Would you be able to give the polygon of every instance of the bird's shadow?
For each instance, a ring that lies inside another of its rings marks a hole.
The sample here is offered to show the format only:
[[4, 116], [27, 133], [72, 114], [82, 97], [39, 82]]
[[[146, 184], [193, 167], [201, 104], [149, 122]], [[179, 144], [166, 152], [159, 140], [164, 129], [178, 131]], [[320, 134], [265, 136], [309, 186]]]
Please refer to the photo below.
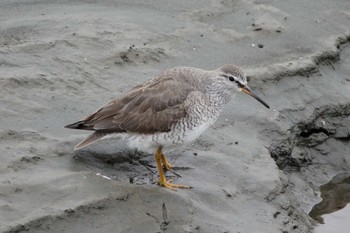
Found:
[[[120, 144], [112, 145], [105, 142], [101, 142], [90, 147], [75, 151], [73, 158], [74, 162], [74, 166], [80, 170], [85, 170], [86, 168], [111, 179], [134, 184], [154, 184], [158, 182], [158, 173], [155, 160], [153, 155], [138, 151], [131, 150]], [[176, 167], [165, 174], [169, 178], [174, 179], [177, 177], [182, 177], [175, 171], [180, 170], [189, 169], [186, 167]], [[179, 156], [174, 155], [170, 157], [177, 159]]]

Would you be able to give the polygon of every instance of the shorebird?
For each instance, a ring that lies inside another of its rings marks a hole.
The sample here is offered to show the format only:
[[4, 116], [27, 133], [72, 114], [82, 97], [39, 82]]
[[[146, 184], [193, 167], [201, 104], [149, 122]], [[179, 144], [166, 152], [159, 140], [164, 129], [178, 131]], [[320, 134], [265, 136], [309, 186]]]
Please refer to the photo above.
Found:
[[108, 135], [115, 134], [119, 135], [127, 144], [131, 148], [150, 153], [154, 153], [159, 174], [159, 184], [167, 188], [191, 188], [187, 186], [167, 182], [163, 168], [170, 171], [171, 167], [163, 153], [163, 149], [172, 149], [190, 143], [196, 139], [217, 120], [226, 105], [234, 96], [236, 92], [243, 92], [253, 97], [269, 109], [269, 106], [248, 87], [245, 73], [238, 67], [234, 65], [225, 65], [215, 70], [210, 71], [189, 67], [177, 67], [164, 71], [154, 78], [134, 87], [117, 98], [107, 103], [86, 118], [64, 127], [67, 128], [94, 131], [91, 135], [75, 146], [76, 151], [97, 141]]

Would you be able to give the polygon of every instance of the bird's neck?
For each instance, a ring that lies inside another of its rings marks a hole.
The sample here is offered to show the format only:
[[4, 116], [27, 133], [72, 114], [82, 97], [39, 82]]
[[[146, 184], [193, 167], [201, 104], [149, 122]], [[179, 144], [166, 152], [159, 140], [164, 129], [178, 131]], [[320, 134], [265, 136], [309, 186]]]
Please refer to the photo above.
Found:
[[209, 100], [213, 105], [214, 106], [223, 106], [227, 104], [234, 96], [234, 90], [232, 90], [232, 88], [225, 86], [219, 83], [212, 83], [208, 88], [207, 92], [209, 93]]

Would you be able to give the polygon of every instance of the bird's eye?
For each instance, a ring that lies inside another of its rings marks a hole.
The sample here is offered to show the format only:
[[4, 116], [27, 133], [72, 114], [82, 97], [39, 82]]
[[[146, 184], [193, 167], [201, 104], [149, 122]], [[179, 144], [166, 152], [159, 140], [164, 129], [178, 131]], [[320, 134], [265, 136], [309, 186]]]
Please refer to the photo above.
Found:
[[235, 79], [233, 76], [229, 76], [229, 80], [232, 82], [236, 80]]

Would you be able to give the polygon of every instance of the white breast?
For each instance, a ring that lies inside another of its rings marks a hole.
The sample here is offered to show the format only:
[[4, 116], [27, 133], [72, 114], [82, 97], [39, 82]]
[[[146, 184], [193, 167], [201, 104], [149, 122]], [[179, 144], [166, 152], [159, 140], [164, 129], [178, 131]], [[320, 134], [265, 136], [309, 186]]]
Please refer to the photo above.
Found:
[[130, 135], [124, 139], [127, 143], [130, 148], [135, 149], [149, 153], [154, 153], [159, 146], [163, 146], [164, 151], [168, 151], [173, 149], [190, 143], [197, 139], [198, 137], [216, 121], [217, 117], [215, 117], [206, 120], [200, 124], [191, 127], [183, 123], [180, 123], [176, 126], [169, 132], [165, 133], [159, 133], [151, 135]]

